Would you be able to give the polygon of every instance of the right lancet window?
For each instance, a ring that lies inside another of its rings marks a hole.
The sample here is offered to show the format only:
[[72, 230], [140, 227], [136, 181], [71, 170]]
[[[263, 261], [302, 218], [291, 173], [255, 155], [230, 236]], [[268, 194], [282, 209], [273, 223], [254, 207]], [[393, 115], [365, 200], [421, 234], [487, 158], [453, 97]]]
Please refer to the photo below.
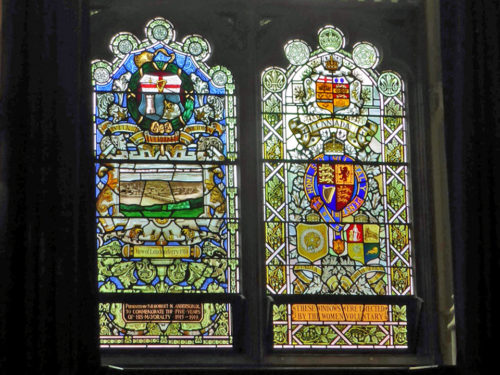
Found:
[[414, 294], [408, 174], [407, 130], [405, 88], [403, 78], [394, 71], [377, 71], [380, 55], [376, 45], [363, 41], [347, 47], [343, 31], [328, 24], [318, 31], [318, 48], [314, 50], [303, 40], [291, 40], [283, 48], [289, 63], [288, 68], [270, 67], [261, 74], [261, 115], [262, 119], [266, 288], [269, 295], [322, 295], [316, 300], [310, 297], [274, 304], [272, 311], [273, 347], [277, 349], [296, 348], [370, 349], [408, 349], [408, 305], [404, 297]]

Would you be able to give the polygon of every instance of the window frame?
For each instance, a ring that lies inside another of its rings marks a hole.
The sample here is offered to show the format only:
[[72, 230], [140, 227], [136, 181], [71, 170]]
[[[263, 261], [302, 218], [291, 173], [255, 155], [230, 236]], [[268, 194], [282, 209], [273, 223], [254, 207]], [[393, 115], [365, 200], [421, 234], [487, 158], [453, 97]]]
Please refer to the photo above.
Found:
[[[118, 350], [111, 350], [102, 357], [102, 365], [122, 366], [131, 368], [149, 366], [153, 360], [156, 366], [172, 369], [208, 367], [216, 366], [226, 368], [245, 366], [256, 368], [283, 368], [283, 361], [288, 366], [305, 369], [321, 366], [331, 367], [356, 366], [376, 367], [385, 366], [394, 367], [425, 366], [437, 363], [452, 363], [454, 358], [447, 343], [449, 339], [443, 327], [450, 320], [445, 311], [450, 307], [451, 276], [446, 267], [451, 256], [449, 232], [449, 225], [444, 150], [443, 126], [439, 67], [429, 62], [439, 58], [439, 49], [435, 38], [438, 22], [437, 6], [428, 1], [421, 1], [420, 12], [425, 14], [426, 24], [421, 23], [422, 33], [427, 37], [419, 39], [422, 44], [418, 48], [428, 52], [427, 69], [423, 69], [424, 80], [418, 84], [414, 73], [407, 68], [403, 62], [391, 57], [385, 60], [390, 68], [404, 75], [407, 88], [409, 131], [410, 176], [413, 201], [410, 205], [413, 212], [414, 221], [425, 217], [425, 224], [417, 226], [414, 230], [416, 257], [416, 293], [422, 290], [421, 298], [411, 297], [414, 313], [423, 328], [424, 336], [419, 338], [420, 343], [406, 353], [375, 353], [367, 362], [364, 357], [365, 351], [350, 353], [342, 351], [301, 353], [269, 352], [263, 341], [270, 332], [257, 329], [257, 340], [248, 338], [248, 333], [256, 328], [269, 326], [269, 303], [285, 299], [279, 296], [268, 297], [263, 292], [265, 281], [265, 269], [253, 269], [249, 264], [252, 260], [252, 253], [245, 254], [246, 249], [260, 249], [264, 241], [262, 218], [262, 182], [258, 176], [259, 189], [241, 185], [240, 201], [241, 205], [241, 228], [249, 228], [246, 233], [242, 229], [240, 246], [242, 270], [241, 295], [220, 296], [220, 301], [232, 301], [234, 311], [248, 311], [234, 326], [235, 350], [220, 349], [220, 355], [209, 349], [190, 349], [159, 351], [155, 353], [143, 353], [139, 356], [124, 355]], [[241, 134], [244, 127], [256, 123], [254, 135], [249, 129], [240, 140], [240, 150], [253, 145], [254, 150], [244, 157], [240, 151], [241, 171], [240, 176], [244, 174], [262, 176], [260, 168], [260, 127], [259, 110], [260, 74], [266, 66], [262, 67], [253, 55], [248, 58], [247, 66], [254, 66], [253, 87], [250, 78], [241, 83], [228, 62], [220, 55], [207, 60], [210, 65], [225, 65], [233, 72], [237, 96], [255, 98], [255, 102], [244, 109], [240, 100], [238, 111], [240, 118], [238, 122]], [[249, 24], [256, 25], [271, 13], [279, 19], [280, 9], [290, 3], [297, 4], [301, 1], [264, 1], [258, 5], [241, 5], [239, 10], [246, 15]], [[271, 65], [286, 67], [282, 50], [283, 43], [276, 41], [268, 42], [275, 45], [275, 50], [272, 54], [277, 61]], [[259, 32], [256, 26], [249, 34], [250, 50], [261, 50], [255, 41]], [[251, 278], [258, 279], [261, 287], [257, 293], [248, 293]], [[200, 295], [190, 296], [175, 296], [175, 301], [188, 302], [198, 300]], [[213, 50], [217, 51], [220, 40], [200, 32], [211, 43]], [[292, 40], [296, 33], [291, 26], [289, 35], [280, 34], [278, 39]], [[189, 26], [182, 26], [182, 36], [199, 32]], [[309, 33], [298, 37], [313, 39], [318, 28], [311, 26]], [[439, 327], [440, 343], [430, 337], [432, 330]], [[216, 1], [214, 7], [231, 4], [235, 9], [238, 2]], [[331, 301], [327, 296], [310, 296], [316, 301]], [[362, 296], [348, 299], [350, 301], [371, 301]], [[435, 275], [424, 276], [424, 269], [434, 269]], [[110, 8], [119, 3], [95, 0], [95, 4], [111, 3]], [[144, 25], [150, 18], [138, 19], [138, 27]], [[251, 200], [259, 202], [258, 210], [252, 210]], [[432, 123], [433, 126], [416, 128], [415, 124]], [[180, 21], [171, 18], [166, 17], [176, 28]], [[263, 255], [257, 251], [259, 264], [264, 264]], [[418, 106], [412, 101], [419, 98], [424, 102], [422, 106]], [[424, 99], [426, 90], [434, 93], [428, 100]], [[194, 355], [199, 363], [188, 366]], [[439, 288], [435, 293], [432, 284], [437, 281]], [[436, 254], [431, 252], [439, 246], [443, 250]], [[151, 300], [162, 300], [161, 295], [154, 295]], [[433, 156], [430, 161], [423, 158], [427, 153]], [[340, 27], [348, 35], [350, 28]], [[319, 6], [320, 1], [315, 1], [311, 7]], [[109, 39], [102, 38], [102, 42], [106, 45]], [[376, 45], [367, 35], [366, 40]], [[348, 41], [350, 46], [358, 40]], [[391, 6], [385, 2], [382, 6]], [[208, 298], [201, 295], [201, 300]]]

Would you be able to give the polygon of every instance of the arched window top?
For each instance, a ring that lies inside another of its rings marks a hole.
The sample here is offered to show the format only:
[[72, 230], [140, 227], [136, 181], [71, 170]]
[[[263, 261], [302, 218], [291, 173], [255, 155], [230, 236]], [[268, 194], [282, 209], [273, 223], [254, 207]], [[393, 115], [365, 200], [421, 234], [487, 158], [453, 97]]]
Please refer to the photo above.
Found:
[[[405, 131], [392, 122], [404, 122], [403, 119], [387, 119], [405, 116], [405, 93], [404, 82], [398, 73], [390, 70], [379, 72], [376, 68], [380, 62], [380, 54], [377, 48], [369, 42], [356, 42], [350, 51], [345, 48], [346, 41], [343, 34], [337, 27], [326, 25], [318, 31], [318, 46], [314, 51], [306, 42], [297, 39], [291, 40], [284, 46], [284, 52], [290, 64], [286, 69], [275, 67], [267, 68], [262, 74], [262, 94], [264, 99], [262, 111], [270, 116], [277, 113], [285, 113], [286, 152], [281, 154], [267, 152], [264, 157], [270, 159], [279, 158], [303, 160], [313, 157], [318, 150], [330, 147], [341, 147], [352, 157], [360, 161], [375, 162], [407, 162]], [[337, 145], [325, 143], [334, 141], [326, 134], [336, 134]], [[392, 134], [397, 127], [400, 132], [390, 137], [384, 131]], [[380, 119], [386, 119], [386, 123]]]
[[[223, 66], [209, 67], [206, 63], [212, 53], [209, 42], [200, 35], [189, 35], [176, 42], [176, 33], [172, 23], [158, 16], [147, 24], [145, 30], [146, 38], [141, 41], [137, 36], [127, 32], [121, 32], [112, 37], [109, 47], [114, 56], [113, 61], [97, 60], [92, 62], [92, 82], [96, 96], [96, 157], [101, 158], [143, 160], [141, 159], [219, 161], [236, 159], [235, 102], [233, 96], [235, 88], [231, 72]], [[120, 140], [123, 153], [113, 153], [112, 140], [102, 139], [113, 133], [120, 134]], [[178, 95], [177, 99], [166, 104], [160, 99], [166, 96]], [[159, 153], [152, 149], [158, 147]]]

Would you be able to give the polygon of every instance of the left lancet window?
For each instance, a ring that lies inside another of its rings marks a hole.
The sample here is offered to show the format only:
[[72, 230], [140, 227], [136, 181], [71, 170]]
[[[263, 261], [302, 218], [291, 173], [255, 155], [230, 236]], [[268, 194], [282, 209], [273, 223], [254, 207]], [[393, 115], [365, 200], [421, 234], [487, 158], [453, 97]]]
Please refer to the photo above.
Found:
[[[128, 32], [121, 32], [112, 38], [110, 48], [114, 56], [113, 61], [97, 60], [92, 62], [93, 108], [95, 148], [96, 214], [100, 336], [101, 348], [192, 347], [231, 347], [233, 343], [231, 305], [211, 296], [239, 292], [238, 185], [238, 171], [235, 86], [230, 71], [222, 66], [209, 67], [206, 63], [212, 53], [209, 42], [200, 35], [188, 35], [178, 42], [174, 27], [168, 20], [158, 17], [146, 23], [144, 40]], [[177, 303], [175, 297], [181, 294], [207, 294], [197, 302]]]

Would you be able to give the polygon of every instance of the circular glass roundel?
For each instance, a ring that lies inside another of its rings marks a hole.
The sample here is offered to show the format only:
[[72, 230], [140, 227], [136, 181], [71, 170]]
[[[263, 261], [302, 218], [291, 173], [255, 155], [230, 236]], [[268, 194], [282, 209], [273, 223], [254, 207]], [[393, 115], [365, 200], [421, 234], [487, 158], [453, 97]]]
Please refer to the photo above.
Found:
[[400, 92], [402, 87], [402, 83], [400, 78], [395, 72], [387, 71], [389, 72], [384, 72], [379, 76], [378, 81], [378, 87], [380, 92], [384, 95], [389, 97], [396, 96]]
[[281, 92], [285, 87], [287, 81], [285, 73], [279, 69], [273, 68], [266, 71], [263, 75], [262, 81], [265, 88], [271, 92]]
[[338, 29], [333, 26], [324, 26], [318, 33], [318, 39], [320, 47], [325, 51], [331, 53], [335, 52], [339, 50], [344, 46], [345, 42], [344, 36], [342, 32]]
[[157, 17], [149, 22], [146, 26], [146, 33], [148, 40], [152, 43], [160, 42], [167, 43], [174, 39], [175, 39], [175, 32], [172, 24], [168, 21], [161, 17]]
[[299, 40], [293, 40], [288, 43], [285, 47], [285, 54], [291, 65], [302, 65], [308, 62], [310, 54], [310, 50], [308, 45], [304, 42]]
[[356, 65], [362, 68], [368, 69], [369, 68], [374, 68], [378, 64], [379, 60], [379, 55], [377, 49], [370, 43], [363, 42], [355, 45], [353, 49], [352, 58]]
[[115, 56], [122, 58], [138, 47], [139, 42], [137, 38], [133, 34], [127, 33], [120, 33], [115, 36], [111, 42], [110, 48]]
[[118, 45], [118, 49], [121, 53], [125, 54], [129, 53], [132, 49], [133, 47], [132, 43], [128, 40], [122, 40]]
[[207, 60], [211, 53], [211, 49], [209, 43], [202, 37], [198, 35], [191, 35], [184, 38], [183, 43], [184, 43], [183, 47], [183, 51], [192, 55], [195, 60], [199, 61], [203, 61]]
[[218, 86], [222, 86], [226, 84], [227, 82], [227, 74], [222, 71], [218, 71], [214, 73], [212, 79], [213, 77], [213, 82]]
[[98, 68], [96, 68], [93, 73], [93, 76], [96, 82], [100, 84], [104, 83], [108, 81], [110, 77], [110, 74], [108, 70], [102, 67]]
[[152, 34], [155, 39], [160, 40], [160, 41], [165, 39], [168, 35], [168, 30], [164, 25], [160, 24], [158, 25], [157, 25], [152, 28]]
[[203, 50], [200, 44], [201, 43], [196, 42], [194, 43], [192, 43], [189, 48], [190, 53], [196, 56], [200, 54]]

